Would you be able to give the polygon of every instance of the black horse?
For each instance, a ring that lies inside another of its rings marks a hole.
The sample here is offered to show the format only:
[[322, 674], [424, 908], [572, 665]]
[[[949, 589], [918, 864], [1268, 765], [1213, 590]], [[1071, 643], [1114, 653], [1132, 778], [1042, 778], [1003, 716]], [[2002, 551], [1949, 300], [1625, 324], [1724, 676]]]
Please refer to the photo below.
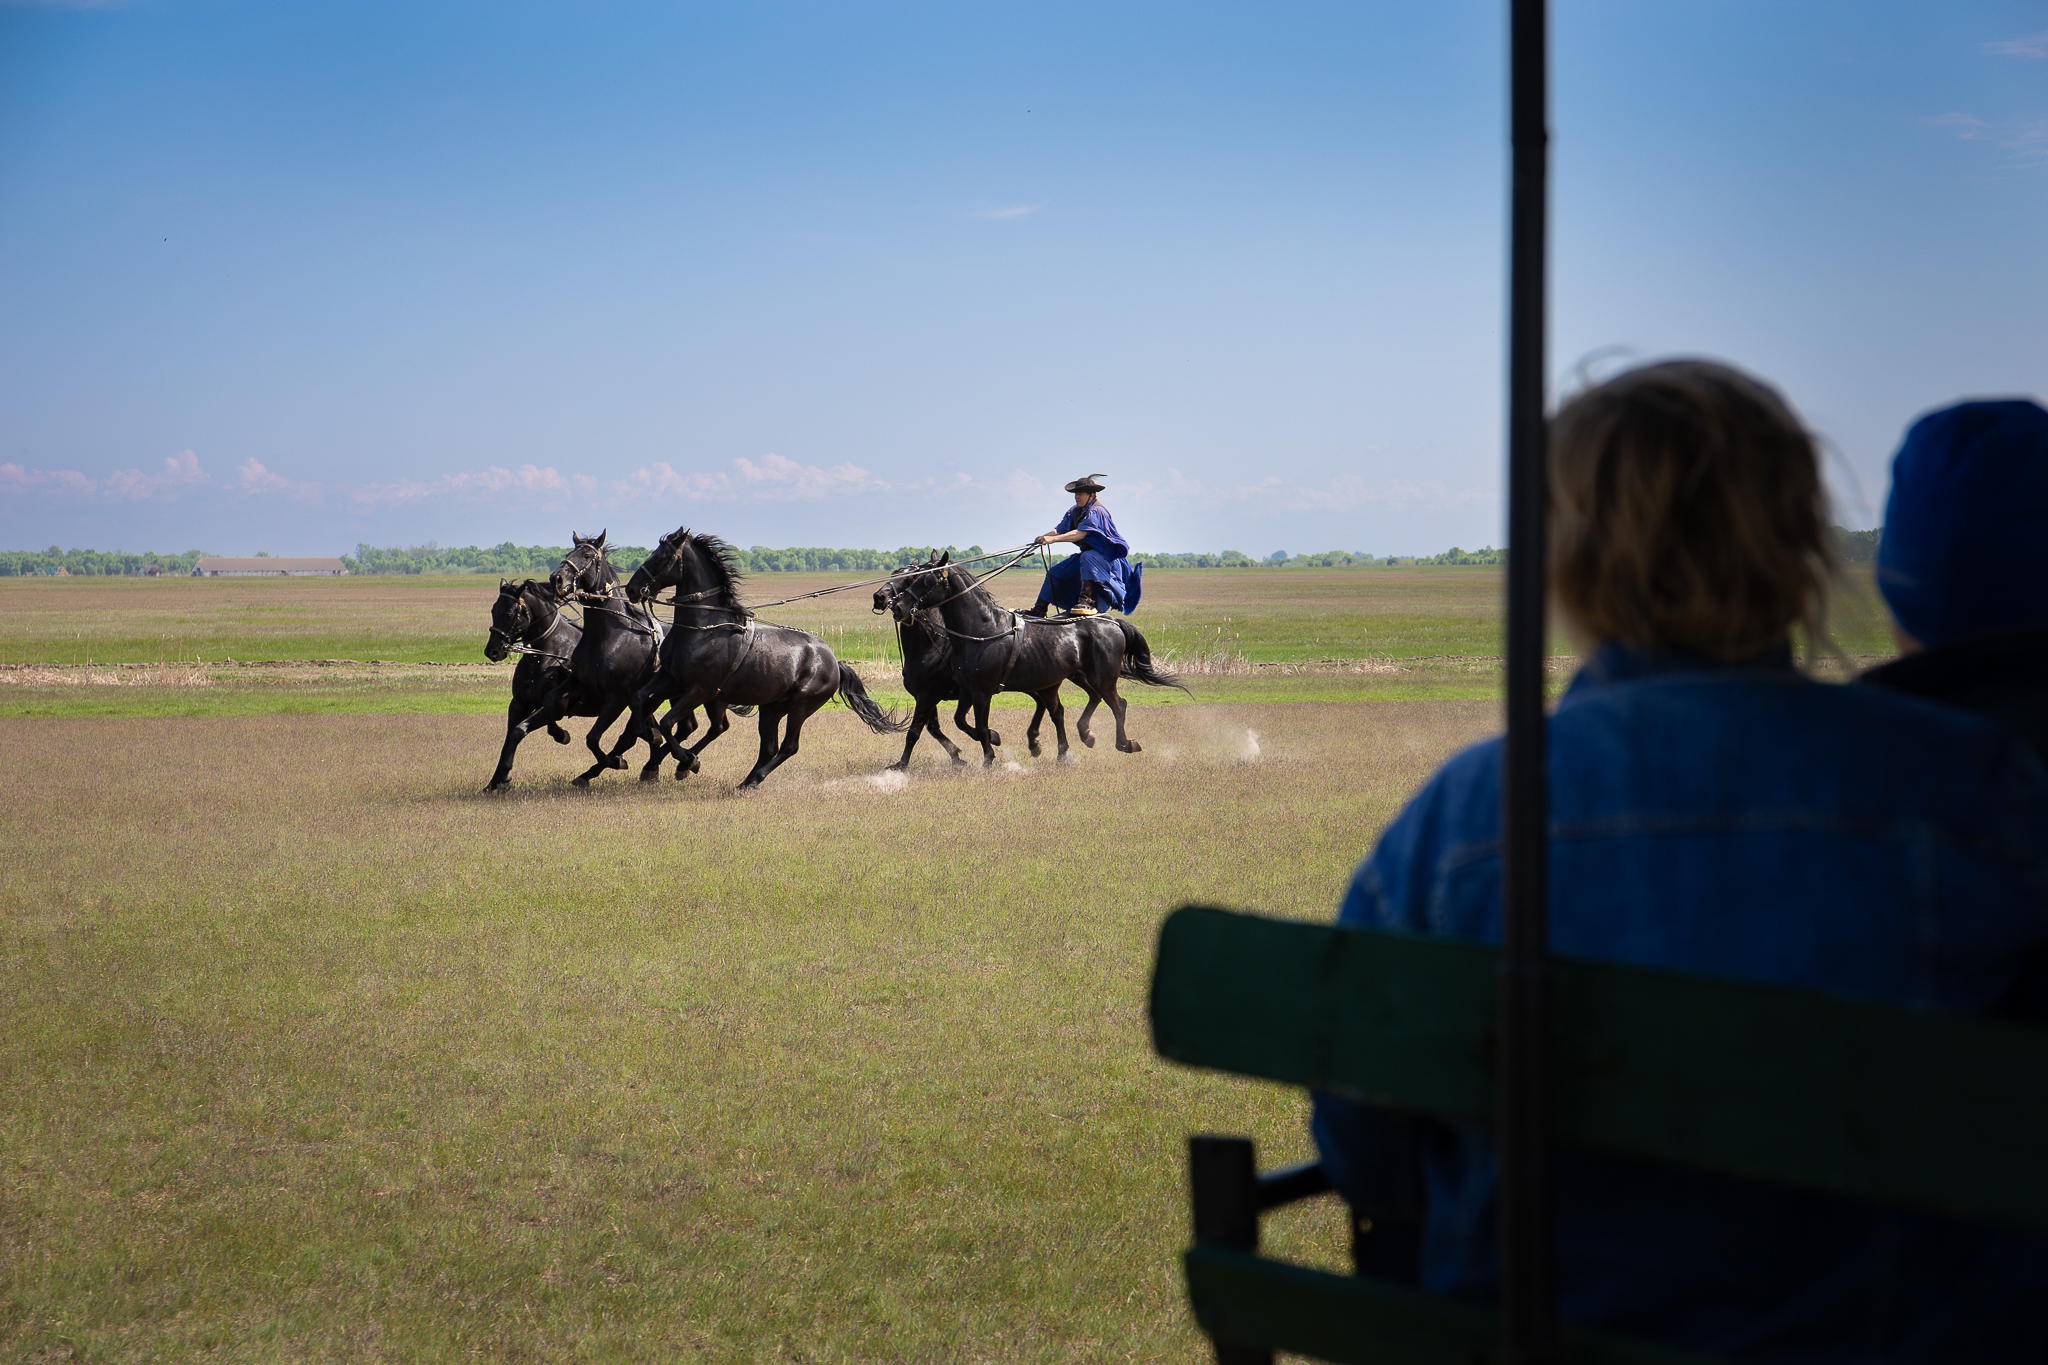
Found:
[[[1115, 718], [1117, 750], [1132, 754], [1142, 749], [1126, 732], [1126, 704], [1116, 690], [1119, 678], [1187, 690], [1172, 673], [1153, 666], [1148, 642], [1126, 619], [1105, 617], [1030, 618], [1001, 608], [969, 572], [950, 564], [949, 553], [931, 565], [908, 571], [895, 605], [899, 621], [907, 614], [937, 608], [953, 648], [953, 669], [964, 693], [972, 700], [977, 725], [982, 729], [985, 766], [994, 762], [994, 746], [986, 735], [989, 708], [997, 691], [1020, 691], [1032, 696], [1053, 717], [1060, 759], [1069, 755], [1059, 688], [1068, 679], [1082, 687], [1090, 699], [1076, 725], [1081, 742], [1092, 747], [1089, 720], [1097, 706], [1107, 700]], [[1035, 717], [1029, 735], [1032, 753], [1038, 753]]]
[[550, 584], [557, 601], [580, 601], [584, 612], [583, 633], [570, 657], [567, 676], [548, 697], [541, 708], [514, 727], [522, 735], [571, 713], [597, 716], [585, 740], [597, 763], [573, 780], [576, 786], [587, 786], [591, 779], [607, 769], [625, 769], [624, 751], [644, 738], [652, 751], [649, 769], [657, 769], [668, 740], [655, 738], [653, 717], [636, 711], [609, 754], [600, 747], [601, 734], [631, 705], [635, 692], [653, 676], [664, 631], [653, 615], [627, 601], [605, 553], [606, 532], [595, 538], [573, 537], [573, 547], [551, 576]]
[[[702, 705], [707, 715], [707, 735], [689, 750], [679, 750], [672, 738], [667, 749], [678, 762], [677, 779], [700, 769], [698, 754], [729, 727], [725, 709], [736, 701], [759, 706], [760, 755], [739, 789], [754, 789], [778, 766], [798, 752], [802, 724], [836, 693], [874, 733], [900, 733], [905, 723], [882, 711], [869, 697], [854, 670], [839, 661], [821, 639], [793, 628], [756, 623], [738, 598], [739, 573], [730, 548], [716, 537], [680, 529], [665, 538], [632, 576], [625, 591], [635, 602], [645, 602], [663, 588], [674, 588], [675, 619], [662, 646], [657, 672], [632, 698], [636, 723], [647, 727], [654, 706], [666, 698], [680, 711]], [[652, 779], [656, 764], [650, 763], [642, 779]], [[787, 725], [778, 743], [778, 730], [786, 717]]]
[[[954, 721], [970, 739], [980, 742], [985, 736], [967, 719], [971, 704], [952, 669], [952, 644], [937, 611], [908, 611], [896, 615], [903, 660], [903, 682], [915, 705], [901, 760], [889, 767], [906, 771], [921, 731], [928, 731], [958, 766], [966, 763], [959, 748], [942, 732], [937, 715], [941, 702], [957, 700]], [[904, 585], [904, 576], [916, 570], [907, 567], [896, 571], [872, 596], [875, 613], [892, 612]], [[1000, 748], [1002, 740], [998, 733], [987, 732], [987, 742]], [[1039, 721], [1035, 716], [1031, 728], [1034, 741]]]
[[[507, 791], [517, 748], [527, 732], [519, 723], [537, 711], [545, 700], [569, 678], [569, 659], [582, 635], [581, 628], [560, 613], [551, 592], [531, 578], [517, 584], [502, 579], [484, 652], [492, 662], [502, 661], [517, 643], [525, 648], [513, 675], [511, 700], [507, 714], [507, 732], [500, 759], [486, 792]], [[572, 737], [552, 721], [546, 727], [552, 740], [567, 745]]]

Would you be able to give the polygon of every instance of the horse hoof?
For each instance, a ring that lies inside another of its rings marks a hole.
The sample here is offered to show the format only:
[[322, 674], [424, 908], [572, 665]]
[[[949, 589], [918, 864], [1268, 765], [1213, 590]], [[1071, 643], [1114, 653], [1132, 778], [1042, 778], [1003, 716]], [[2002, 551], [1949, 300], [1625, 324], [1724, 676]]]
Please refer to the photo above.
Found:
[[590, 778], [586, 776], [580, 776], [572, 780], [572, 786], [582, 789], [587, 789], [590, 784]]
[[1120, 750], [1127, 753], [1137, 753], [1142, 751], [1142, 747], [1137, 741], [1131, 740], [1119, 745]]
[[908, 763], [904, 761], [887, 765], [885, 771], [894, 772], [902, 772], [907, 771]]
[[642, 771], [639, 780], [644, 783], [649, 783], [658, 780], [659, 775], [658, 770], [649, 768]]
[[1000, 733], [992, 729], [987, 731], [988, 737], [988, 742], [995, 747], [1002, 747], [1003, 743]]
[[1031, 756], [1035, 758], [1042, 756], [1043, 750], [1041, 743], [1034, 741], [1028, 745], [1028, 751]]
[[693, 755], [689, 761], [689, 770], [693, 773], [701, 772], [701, 761], [698, 757]]
[[956, 767], [964, 767], [968, 766], [968, 761], [963, 757], [956, 754], [951, 757], [952, 764]]
[[1095, 747], [1096, 741], [1089, 735], [1081, 733], [1078, 737], [1085, 746], [1091, 748]]
[[510, 790], [511, 786], [509, 782], [491, 784], [482, 790], [482, 795], [491, 795], [502, 794]]
[[568, 732], [552, 728], [549, 732], [551, 740], [558, 744], [565, 745], [571, 743], [572, 737]]

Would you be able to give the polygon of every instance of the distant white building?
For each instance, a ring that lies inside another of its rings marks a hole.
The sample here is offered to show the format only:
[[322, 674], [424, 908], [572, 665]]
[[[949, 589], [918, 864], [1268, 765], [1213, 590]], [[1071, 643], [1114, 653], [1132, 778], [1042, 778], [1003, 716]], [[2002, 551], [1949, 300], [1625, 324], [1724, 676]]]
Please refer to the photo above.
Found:
[[340, 558], [294, 557], [260, 557], [205, 557], [197, 561], [192, 571], [193, 577], [246, 576], [341, 576], [348, 572]]

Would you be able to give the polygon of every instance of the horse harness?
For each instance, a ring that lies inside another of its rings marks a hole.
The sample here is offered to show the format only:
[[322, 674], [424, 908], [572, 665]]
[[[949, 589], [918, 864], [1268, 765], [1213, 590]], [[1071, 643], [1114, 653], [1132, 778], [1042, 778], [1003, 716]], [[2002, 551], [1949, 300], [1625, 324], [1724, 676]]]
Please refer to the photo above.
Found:
[[[567, 666], [570, 656], [547, 651], [533, 646], [547, 640], [561, 623], [561, 612], [553, 610], [547, 624], [536, 633], [531, 633], [531, 622], [520, 628], [521, 634], [517, 636], [508, 635], [494, 624], [491, 634], [504, 635], [506, 652], [550, 661]], [[522, 597], [515, 596], [515, 602], [524, 614], [531, 615], [531, 611]], [[533, 644], [525, 643], [530, 638]]]

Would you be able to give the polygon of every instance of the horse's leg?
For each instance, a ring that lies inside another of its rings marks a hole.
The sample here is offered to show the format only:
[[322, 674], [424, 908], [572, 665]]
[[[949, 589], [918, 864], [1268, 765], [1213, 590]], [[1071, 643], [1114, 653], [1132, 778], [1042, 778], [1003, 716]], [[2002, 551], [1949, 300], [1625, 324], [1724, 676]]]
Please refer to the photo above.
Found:
[[519, 721], [531, 710], [524, 702], [515, 698], [508, 706], [506, 736], [497, 768], [485, 790], [486, 794], [508, 790], [511, 786], [509, 779], [517, 749], [524, 736], [519, 727]]
[[514, 726], [521, 739], [535, 730], [543, 728], [553, 729], [558, 721], [574, 713], [575, 698], [571, 695], [573, 685], [565, 683], [554, 690], [536, 707]]
[[1069, 759], [1069, 747], [1064, 719], [1064, 708], [1059, 696], [1059, 683], [1055, 684], [1037, 694], [1040, 706], [1051, 714], [1057, 740], [1057, 760], [1063, 762]]
[[903, 751], [899, 760], [889, 766], [888, 771], [907, 771], [913, 749], [921, 732], [929, 724], [934, 735], [943, 744], [947, 743], [936, 727], [935, 708], [928, 698], [918, 698], [907, 734]]
[[[974, 729], [970, 720], [971, 698], [964, 691], [956, 706], [955, 723], [969, 738], [977, 741], [982, 738], [982, 734]], [[1003, 742], [999, 732], [989, 731], [988, 735], [989, 743], [1001, 748]]]
[[[938, 717], [938, 700], [935, 696], [928, 704], [928, 715], [926, 721], [926, 730], [947, 752], [954, 765], [964, 765], [965, 761], [960, 750], [942, 730]], [[961, 723], [956, 712], [956, 724]]]
[[600, 705], [595, 718], [585, 737], [586, 746], [597, 763], [596, 771], [601, 771], [610, 766], [602, 742], [603, 733], [617, 718], [623, 708], [615, 705], [612, 698], [606, 696]]
[[1027, 743], [1028, 751], [1034, 758], [1042, 755], [1040, 736], [1042, 722], [1049, 709], [1041, 693], [1032, 694], [1037, 703], [1035, 712], [1027, 730]]
[[607, 761], [609, 767], [623, 771], [628, 765], [623, 755], [635, 744], [645, 740], [650, 749], [649, 766], [657, 769], [665, 751], [665, 745], [654, 722], [643, 723], [631, 710], [629, 698], [624, 703], [626, 723], [617, 742], [610, 751]]
[[676, 704], [703, 705], [706, 716], [706, 734], [700, 741], [677, 756], [678, 768], [675, 780], [683, 780], [688, 774], [701, 771], [700, 754], [730, 727], [724, 703], [703, 697], [694, 685]]
[[[619, 737], [604, 757], [605, 766], [610, 769], [623, 770], [628, 766], [623, 755], [644, 738], [653, 747], [655, 743], [652, 725], [643, 725], [631, 709], [630, 697], [616, 693], [619, 697], [617, 704], [626, 721], [620, 732]], [[658, 764], [662, 750], [656, 746], [653, 760]]]
[[[650, 680], [634, 692], [631, 703], [635, 723], [642, 726], [652, 752], [639, 775], [642, 781], [655, 781], [663, 754], [676, 755], [680, 762], [673, 725], [677, 713], [672, 701], [675, 688], [664, 673], [657, 672]], [[670, 711], [657, 722], [654, 717], [654, 709], [664, 701], [671, 701]], [[659, 726], [660, 740], [655, 737], [655, 725]]]
[[780, 724], [790, 708], [779, 705], [762, 705], [758, 718], [759, 750], [756, 764], [737, 789], [744, 791], [757, 787], [774, 766], [778, 749], [778, 735]]
[[1142, 751], [1142, 746], [1136, 741], [1128, 737], [1126, 729], [1127, 703], [1119, 695], [1116, 675], [1112, 675], [1108, 680], [1106, 688], [1107, 699], [1114, 713], [1116, 724], [1116, 747], [1120, 752], [1137, 753]]
[[558, 744], [567, 745], [572, 741], [572, 736], [557, 723], [550, 722], [545, 728], [551, 739]]
[[1091, 748], [1095, 745], [1090, 728], [1090, 719], [1102, 700], [1098, 691], [1083, 680], [1075, 679], [1080, 682], [1088, 698], [1087, 703], [1078, 717], [1076, 723], [1076, 735], [1084, 745]]
[[972, 695], [976, 723], [981, 735], [981, 742], [984, 753], [984, 768], [991, 767], [995, 760], [995, 748], [991, 738], [992, 732], [989, 726], [989, 714], [993, 693], [976, 693]]
[[[578, 787], [587, 787], [594, 776], [613, 768], [623, 768], [625, 764], [605, 752], [598, 741], [602, 732], [619, 717], [627, 704], [621, 699], [608, 698], [594, 721], [585, 741], [596, 760], [592, 767], [573, 780], [572, 784]], [[630, 725], [627, 732], [630, 744]]]
[[[830, 690], [814, 696], [801, 696], [793, 703], [782, 708], [787, 720], [780, 744], [771, 752], [764, 752], [763, 761], [742, 785], [746, 787], [755, 787], [772, 772], [799, 752], [801, 730], [806, 719], [824, 705], [833, 694]], [[773, 733], [764, 728], [764, 740]]]
[[663, 754], [675, 757], [679, 764], [683, 761], [682, 743], [697, 727], [693, 709], [680, 708], [672, 704], [666, 712], [654, 722], [660, 731], [659, 742], [651, 732], [648, 737], [651, 746], [659, 744], [657, 751], [643, 771], [642, 780], [652, 780]]

